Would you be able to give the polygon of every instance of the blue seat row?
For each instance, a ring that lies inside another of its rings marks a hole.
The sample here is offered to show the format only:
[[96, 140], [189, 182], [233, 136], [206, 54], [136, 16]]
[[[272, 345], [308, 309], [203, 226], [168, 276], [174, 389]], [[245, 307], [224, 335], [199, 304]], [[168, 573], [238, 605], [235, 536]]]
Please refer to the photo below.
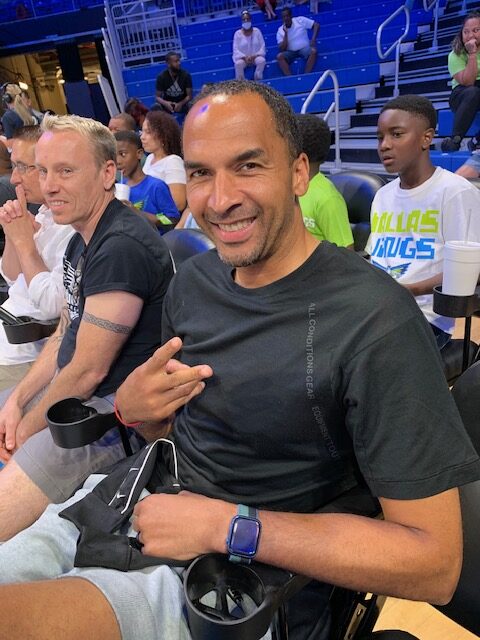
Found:
[[[453, 124], [453, 113], [449, 110], [442, 110], [438, 112], [438, 136], [450, 136], [452, 132]], [[476, 134], [480, 129], [480, 114], [477, 114], [472, 125], [467, 133], [467, 136], [472, 136]]]
[[[340, 25], [334, 25], [329, 29], [328, 36], [325, 32], [317, 41], [317, 49], [320, 53], [337, 52], [351, 49], [353, 46], [358, 47], [370, 46], [375, 43], [376, 37], [376, 27], [370, 27], [363, 28], [364, 24], [352, 23], [352, 29], [350, 33]], [[214, 42], [186, 48], [186, 57], [190, 59], [198, 59], [231, 52], [232, 47], [233, 31], [229, 39], [222, 42]], [[401, 25], [395, 25], [384, 30], [384, 39], [385, 43], [390, 44], [400, 35], [403, 30]], [[265, 39], [266, 47], [277, 47], [276, 40], [274, 33]]]
[[[382, 16], [386, 17], [399, 7], [398, 0], [385, 0], [381, 2], [374, 2], [362, 3], [352, 0], [352, 7], [344, 0], [341, 9], [333, 10], [324, 10], [322, 7], [317, 15], [311, 15], [307, 4], [292, 9], [294, 16], [307, 15], [312, 17], [323, 25], [332, 24], [351, 19], [357, 14], [363, 17], [377, 17]], [[213, 30], [230, 30], [238, 28], [238, 14], [215, 20], [214, 26], [210, 21], [197, 22], [180, 26], [180, 37], [202, 36], [209, 34]], [[253, 25], [265, 28], [265, 32], [274, 31], [278, 28], [280, 21], [265, 21], [261, 13], [252, 13]], [[378, 25], [384, 20], [380, 19]]]
[[[317, 71], [309, 74], [302, 74], [304, 61], [297, 61], [292, 70], [300, 74], [287, 77], [278, 76], [278, 67], [276, 62], [269, 63], [265, 69], [265, 82], [285, 95], [305, 93], [309, 93], [318, 79], [323, 69], [317, 64]], [[364, 67], [338, 69], [336, 73], [341, 87], [354, 87], [360, 84], [378, 83], [380, 73], [378, 64]], [[214, 71], [192, 75], [194, 91], [199, 91], [204, 83], [217, 82], [234, 78], [233, 64], [231, 67]], [[154, 104], [155, 81], [146, 81], [127, 83], [127, 91], [129, 96], [136, 96], [142, 99], [147, 105]], [[253, 68], [248, 70], [246, 76], [253, 76]]]
[[[339, 53], [333, 53], [320, 54], [317, 59], [316, 69], [355, 67], [371, 65], [378, 65], [379, 61], [375, 46], [371, 46], [352, 51], [343, 51]], [[230, 52], [225, 54], [213, 56], [197, 60], [189, 59], [182, 61], [182, 66], [192, 74], [202, 72], [206, 72], [233, 67], [232, 56]], [[162, 64], [156, 64], [125, 70], [124, 75], [125, 83], [130, 83], [146, 81], [154, 84], [156, 76], [165, 68]], [[276, 60], [277, 48], [267, 50], [267, 60], [272, 61]], [[268, 69], [264, 77], [268, 77]]]
[[465, 152], [446, 153], [442, 153], [439, 151], [431, 151], [430, 154], [432, 162], [436, 166], [440, 166], [454, 173], [460, 166], [462, 166], [470, 155], [469, 153]]

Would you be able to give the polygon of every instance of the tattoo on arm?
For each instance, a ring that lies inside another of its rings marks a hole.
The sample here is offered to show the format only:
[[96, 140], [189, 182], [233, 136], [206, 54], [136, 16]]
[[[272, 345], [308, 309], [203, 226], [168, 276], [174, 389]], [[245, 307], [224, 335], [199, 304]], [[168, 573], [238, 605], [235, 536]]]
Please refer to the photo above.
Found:
[[121, 334], [128, 335], [132, 332], [133, 327], [112, 322], [108, 320], [101, 318], [89, 313], [84, 311], [82, 317], [82, 321], [90, 323], [107, 330]]

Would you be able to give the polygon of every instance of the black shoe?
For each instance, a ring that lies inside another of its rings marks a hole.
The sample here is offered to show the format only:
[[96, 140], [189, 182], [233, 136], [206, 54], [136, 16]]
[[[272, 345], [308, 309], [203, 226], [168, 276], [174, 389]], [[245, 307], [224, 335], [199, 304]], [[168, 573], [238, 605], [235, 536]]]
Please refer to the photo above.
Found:
[[461, 142], [461, 137], [457, 135], [458, 136], [444, 138], [441, 144], [441, 148], [442, 152], [450, 152], [459, 151]]
[[478, 149], [480, 149], [480, 141], [477, 136], [479, 135], [477, 134], [469, 140], [467, 144], [468, 149], [472, 152]]

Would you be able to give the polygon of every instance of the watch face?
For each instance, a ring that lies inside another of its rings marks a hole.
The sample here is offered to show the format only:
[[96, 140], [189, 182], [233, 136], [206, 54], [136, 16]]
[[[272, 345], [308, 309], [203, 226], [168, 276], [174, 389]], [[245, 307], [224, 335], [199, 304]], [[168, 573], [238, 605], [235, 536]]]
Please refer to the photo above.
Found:
[[230, 549], [232, 553], [248, 556], [252, 556], [256, 553], [260, 528], [259, 522], [255, 520], [237, 516], [233, 522], [230, 540]]

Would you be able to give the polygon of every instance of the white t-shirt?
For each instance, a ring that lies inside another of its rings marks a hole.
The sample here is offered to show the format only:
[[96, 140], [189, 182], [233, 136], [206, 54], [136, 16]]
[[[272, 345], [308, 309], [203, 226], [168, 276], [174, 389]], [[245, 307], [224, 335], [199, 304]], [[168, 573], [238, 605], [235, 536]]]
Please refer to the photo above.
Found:
[[262, 34], [258, 28], [254, 27], [253, 26], [251, 35], [245, 35], [244, 29], [240, 29], [235, 32], [233, 42], [233, 55], [232, 57], [234, 62], [244, 57], [255, 56], [265, 57], [266, 51], [264, 39]]
[[[372, 230], [366, 249], [371, 255], [372, 264], [385, 270], [401, 284], [410, 284], [427, 279], [443, 271], [444, 243], [449, 240], [466, 240], [468, 231], [468, 240], [480, 242], [480, 191], [465, 179], [437, 166], [433, 175], [421, 185], [412, 189], [401, 189], [399, 177], [380, 189], [373, 200], [371, 211]], [[429, 322], [449, 333], [453, 332], [454, 319], [439, 316], [433, 312], [433, 295], [416, 296], [416, 301]]]
[[[287, 50], [294, 51], [298, 51], [301, 49], [310, 45], [310, 39], [308, 35], [308, 29], [312, 29], [315, 23], [313, 20], [303, 16], [300, 16], [292, 19], [292, 26], [287, 29], [287, 33], [288, 41]], [[284, 27], [282, 24], [277, 31], [277, 43], [279, 44], [283, 42], [284, 34]]]
[[153, 154], [149, 154], [146, 159], [143, 169], [145, 174], [153, 176], [162, 180], [167, 184], [186, 184], [186, 174], [184, 164], [181, 157], [173, 154], [156, 161]]
[[[0, 259], [0, 271], [9, 286], [8, 298], [2, 305], [6, 310], [17, 316], [29, 316], [39, 320], [51, 320], [59, 317], [64, 301], [63, 270], [63, 256], [68, 243], [74, 232], [73, 228], [69, 225], [60, 225], [55, 223], [50, 210], [43, 205], [34, 219], [42, 226], [34, 235], [34, 240], [38, 251], [49, 271], [39, 273], [33, 277], [28, 287], [23, 273], [19, 275], [15, 281], [8, 279], [3, 271]], [[30, 362], [36, 359], [45, 341], [44, 340], [23, 344], [9, 344], [2, 324], [0, 322], [0, 365], [10, 365]]]

